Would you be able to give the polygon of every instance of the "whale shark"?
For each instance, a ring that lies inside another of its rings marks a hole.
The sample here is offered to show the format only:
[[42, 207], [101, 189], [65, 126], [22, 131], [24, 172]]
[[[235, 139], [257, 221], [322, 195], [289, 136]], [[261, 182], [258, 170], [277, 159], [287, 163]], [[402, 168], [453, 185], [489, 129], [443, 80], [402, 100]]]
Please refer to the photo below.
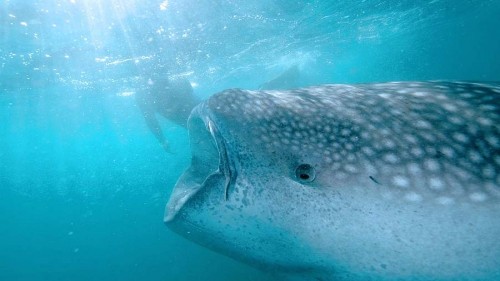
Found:
[[229, 89], [214, 95], [194, 108], [188, 122], [192, 156], [190, 165], [178, 180], [167, 203], [164, 220], [169, 228], [191, 241], [270, 273], [280, 280], [351, 281], [368, 281], [409, 280], [413, 281], [500, 280], [500, 83], [485, 83], [446, 81], [400, 82], [361, 84], [330, 84], [290, 90], [253, 91], [238, 89]]

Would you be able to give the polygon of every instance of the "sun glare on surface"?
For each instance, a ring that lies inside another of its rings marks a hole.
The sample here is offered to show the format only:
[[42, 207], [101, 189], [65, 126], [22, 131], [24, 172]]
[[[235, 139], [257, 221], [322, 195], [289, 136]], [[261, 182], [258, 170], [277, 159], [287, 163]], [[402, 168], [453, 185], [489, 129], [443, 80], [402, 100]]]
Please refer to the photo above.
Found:
[[168, 0], [163, 1], [160, 5], [160, 10], [166, 10], [168, 7], [168, 2], [169, 4]]
[[140, 1], [136, 0], [68, 0], [72, 5], [79, 6], [83, 12], [86, 18], [89, 38], [87, 38], [97, 49], [101, 49], [105, 47], [107, 41], [116, 30], [120, 30], [125, 36], [125, 43], [129, 49], [133, 50], [129, 37], [127, 25], [128, 19], [135, 17], [136, 13], [141, 13], [140, 9], [141, 9]]

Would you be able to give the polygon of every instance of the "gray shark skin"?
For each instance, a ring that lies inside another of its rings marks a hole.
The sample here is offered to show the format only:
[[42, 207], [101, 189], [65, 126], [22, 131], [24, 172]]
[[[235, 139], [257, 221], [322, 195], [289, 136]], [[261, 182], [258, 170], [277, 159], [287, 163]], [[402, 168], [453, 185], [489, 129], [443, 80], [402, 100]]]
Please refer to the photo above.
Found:
[[234, 89], [216, 94], [193, 110], [188, 124], [192, 149], [192, 163], [178, 181], [166, 206], [165, 222], [171, 229], [190, 240], [288, 280], [355, 281], [409, 280], [414, 281], [500, 280], [500, 83], [435, 82], [396, 82], [392, 83], [348, 85], [326, 85], [286, 91], [249, 91]]

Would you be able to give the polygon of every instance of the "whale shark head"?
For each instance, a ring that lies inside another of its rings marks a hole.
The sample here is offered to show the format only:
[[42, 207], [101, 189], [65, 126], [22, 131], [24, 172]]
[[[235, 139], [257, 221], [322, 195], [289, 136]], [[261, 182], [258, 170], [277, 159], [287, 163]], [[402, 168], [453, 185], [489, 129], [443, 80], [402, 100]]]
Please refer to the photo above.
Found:
[[349, 85], [327, 85], [287, 91], [249, 91], [234, 89], [216, 94], [193, 110], [188, 125], [192, 150], [192, 164], [179, 179], [167, 204], [165, 220], [169, 227], [186, 238], [231, 257], [277, 274], [302, 280], [490, 280], [500, 277], [500, 148], [500, 85], [453, 82], [392, 83]]

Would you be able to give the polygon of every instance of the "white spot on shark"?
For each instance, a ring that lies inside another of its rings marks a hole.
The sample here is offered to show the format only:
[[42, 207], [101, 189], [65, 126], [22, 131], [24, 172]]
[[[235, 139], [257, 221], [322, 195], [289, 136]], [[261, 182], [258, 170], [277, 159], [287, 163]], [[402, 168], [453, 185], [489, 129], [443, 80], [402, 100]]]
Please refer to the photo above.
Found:
[[421, 199], [423, 199], [421, 195], [415, 192], [410, 192], [406, 194], [405, 197], [408, 201], [413, 202], [419, 202], [423, 200]]
[[397, 176], [393, 177], [393, 184], [397, 186], [397, 187], [404, 188], [408, 188], [410, 183], [408, 179], [409, 178], [407, 178], [403, 176]]
[[475, 192], [469, 195], [470, 199], [474, 202], [482, 202], [486, 200], [487, 200], [487, 195], [481, 192]]

